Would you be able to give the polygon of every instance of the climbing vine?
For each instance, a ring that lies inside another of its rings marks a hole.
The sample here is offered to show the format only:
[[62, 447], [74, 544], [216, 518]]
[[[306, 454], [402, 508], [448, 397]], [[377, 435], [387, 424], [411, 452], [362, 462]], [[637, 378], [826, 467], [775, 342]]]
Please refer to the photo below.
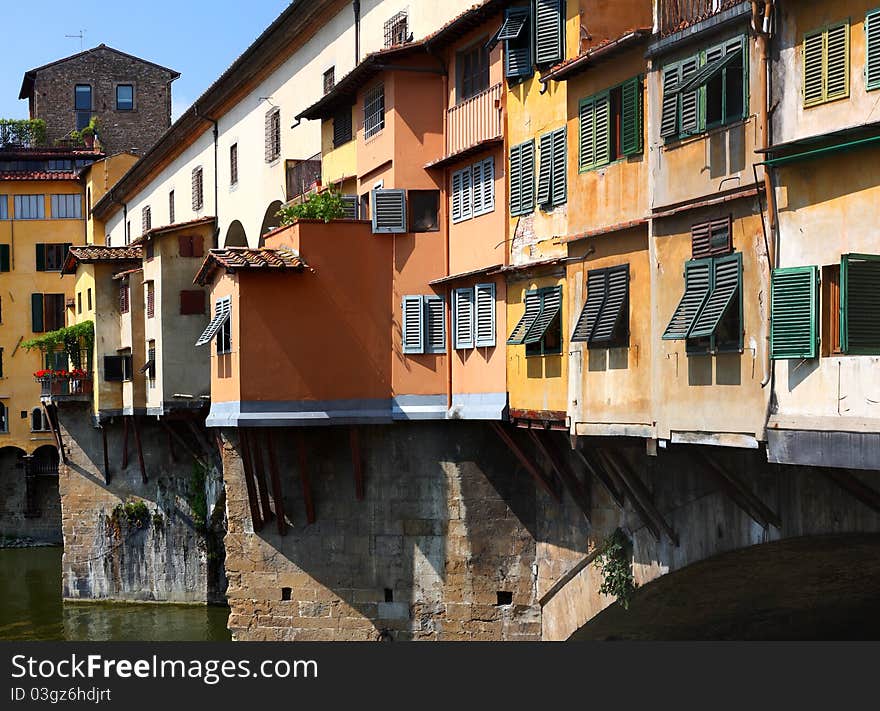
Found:
[[149, 525], [151, 518], [149, 510], [146, 504], [141, 500], [130, 499], [123, 503], [118, 504], [113, 510], [111, 517], [111, 521], [115, 528], [120, 529], [123, 525], [127, 526], [129, 530], [136, 529], [142, 529]]
[[623, 609], [628, 609], [631, 598], [636, 589], [632, 571], [632, 545], [630, 540], [621, 529], [616, 529], [604, 542], [601, 549], [596, 558], [596, 562], [601, 572], [602, 580], [599, 590], [600, 593], [615, 597]]
[[81, 353], [91, 354], [94, 342], [94, 324], [91, 320], [46, 333], [38, 337], [21, 342], [23, 347], [29, 351], [38, 349], [44, 352], [64, 351], [76, 367], [81, 367]]

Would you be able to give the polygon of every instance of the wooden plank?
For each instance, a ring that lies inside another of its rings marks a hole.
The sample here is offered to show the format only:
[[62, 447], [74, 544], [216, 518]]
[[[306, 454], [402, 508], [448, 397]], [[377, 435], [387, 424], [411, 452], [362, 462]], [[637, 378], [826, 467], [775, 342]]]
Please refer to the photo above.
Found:
[[821, 468], [820, 471], [825, 476], [842, 489], [847, 492], [859, 501], [874, 511], [880, 513], [880, 492], [867, 485], [848, 470], [835, 468]]
[[248, 436], [252, 444], [252, 454], [253, 468], [260, 500], [261, 504], [262, 518], [265, 523], [272, 520], [273, 514], [270, 506], [267, 482], [263, 465], [262, 448], [258, 429]]
[[313, 497], [304, 436], [301, 430], [297, 430], [296, 436], [301, 480], [308, 524], [313, 524], [316, 519]]
[[[725, 479], [736, 491], [746, 504], [754, 513], [753, 517], [766, 529], [769, 524], [777, 528], [781, 528], [781, 519], [777, 514], [760, 500], [756, 494], [742, 480], [721, 464], [716, 458], [701, 452], [704, 459], [712, 470], [719, 476]], [[759, 519], [763, 519], [766, 523], [761, 523]]]
[[62, 436], [60, 426], [60, 421], [57, 414], [57, 406], [53, 405], [48, 405], [44, 403], [43, 408], [47, 419], [50, 425], [56, 444], [60, 460], [63, 464], [68, 464], [68, 459], [64, 449]]
[[561, 497], [548, 482], [543, 474], [513, 439], [503, 426], [497, 422], [492, 422], [492, 425], [496, 432], [521, 464], [543, 490], [558, 502], [561, 502]]
[[251, 514], [253, 527], [255, 532], [262, 530], [264, 523], [260, 512], [252, 463], [249, 438], [245, 429], [239, 429], [239, 442], [240, 446], [243, 472]]
[[359, 435], [357, 427], [351, 426], [349, 431], [350, 433], [350, 444], [355, 486], [356, 500], [363, 501], [365, 497], [365, 488], [363, 470], [363, 463], [359, 441]]
[[617, 472], [614, 465], [606, 452], [602, 450], [595, 450], [596, 458], [601, 462], [605, 470], [620, 489], [624, 498], [629, 500], [633, 508], [644, 526], [651, 534], [658, 543], [661, 539], [661, 529], [657, 524], [648, 514], [628, 485], [625, 479], [621, 478]]
[[106, 428], [102, 426], [101, 428], [103, 449], [103, 460], [104, 468], [105, 484], [109, 485], [111, 477], [110, 470]]
[[269, 465], [278, 531], [281, 536], [285, 536], [287, 532], [287, 525], [285, 517], [283, 494], [279, 468], [276, 454], [273, 434], [271, 430], [267, 430], [265, 434], [268, 452]]
[[[549, 461], [556, 474], [568, 490], [573, 499], [587, 520], [590, 521], [590, 504], [589, 499], [585, 497], [581, 482], [571, 473], [563, 459], [555, 449], [552, 442], [545, 443], [543, 438], [534, 430], [529, 430], [532, 439], [538, 448]], [[547, 432], [545, 436], [552, 437], [552, 433]]]

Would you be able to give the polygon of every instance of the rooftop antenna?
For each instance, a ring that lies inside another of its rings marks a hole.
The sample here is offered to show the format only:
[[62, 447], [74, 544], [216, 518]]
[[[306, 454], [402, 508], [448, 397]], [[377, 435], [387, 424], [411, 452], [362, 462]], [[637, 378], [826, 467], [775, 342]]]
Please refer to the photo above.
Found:
[[66, 38], [80, 39], [81, 51], [84, 49], [84, 39], [86, 31], [85, 29], [81, 29], [78, 34], [71, 34], [65, 35], [65, 39]]

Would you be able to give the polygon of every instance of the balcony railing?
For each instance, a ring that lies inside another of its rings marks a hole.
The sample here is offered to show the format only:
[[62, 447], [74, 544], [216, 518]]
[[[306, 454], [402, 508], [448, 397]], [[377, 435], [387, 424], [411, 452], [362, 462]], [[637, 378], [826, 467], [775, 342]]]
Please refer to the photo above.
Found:
[[747, 0], [659, 0], [660, 11], [659, 15], [660, 23], [660, 34], [664, 36], [685, 28], [697, 22], [701, 21], [741, 3]]
[[502, 84], [498, 83], [448, 109], [446, 155], [451, 156], [485, 141], [502, 137]]
[[41, 385], [41, 398], [87, 399], [92, 395], [93, 389], [92, 375], [57, 375], [53, 374], [36, 378]]

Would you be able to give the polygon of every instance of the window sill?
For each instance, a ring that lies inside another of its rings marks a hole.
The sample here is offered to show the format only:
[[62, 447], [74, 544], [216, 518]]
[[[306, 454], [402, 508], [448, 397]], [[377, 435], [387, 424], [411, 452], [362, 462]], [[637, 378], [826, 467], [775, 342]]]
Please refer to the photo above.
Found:
[[709, 126], [699, 133], [677, 137], [671, 137], [667, 139], [661, 139], [661, 146], [664, 151], [668, 151], [703, 140], [732, 129], [742, 125], [746, 125], [752, 121], [753, 116], [750, 115], [743, 118], [734, 120], [728, 123]]

